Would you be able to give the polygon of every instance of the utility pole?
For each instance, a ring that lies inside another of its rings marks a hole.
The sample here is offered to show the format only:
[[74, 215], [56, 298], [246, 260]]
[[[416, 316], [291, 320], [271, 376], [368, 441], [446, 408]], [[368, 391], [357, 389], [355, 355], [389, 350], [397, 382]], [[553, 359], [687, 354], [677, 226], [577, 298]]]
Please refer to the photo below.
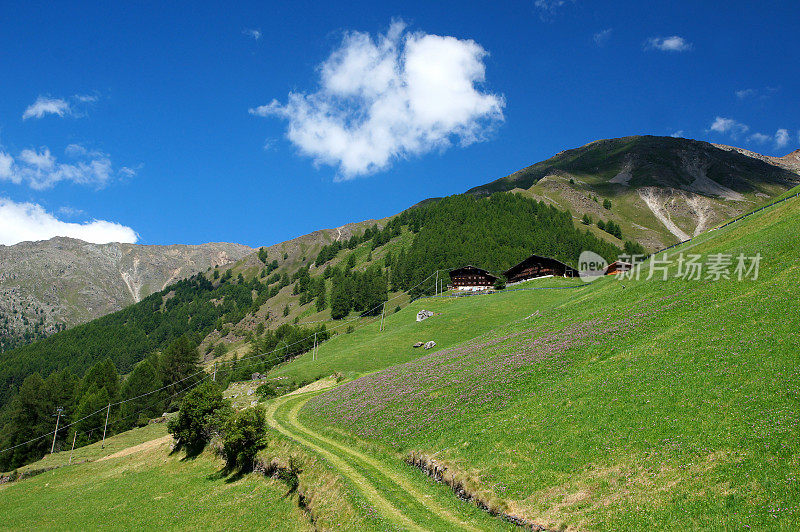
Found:
[[384, 302], [383, 305], [381, 317], [379, 332], [382, 332], [384, 328], [385, 307], [386, 302]]
[[51, 448], [51, 454], [53, 454], [59, 424], [60, 418], [61, 414], [62, 416], [63, 408], [61, 407], [57, 407], [57, 412], [52, 415], [57, 417], [56, 427], [54, 433], [53, 440]]
[[217, 363], [215, 360], [214, 364], [212, 380], [215, 382], [216, 381]]
[[438, 291], [439, 287], [439, 271], [437, 268], [436, 272], [435, 291], [435, 295], [439, 295]]
[[312, 354], [312, 361], [315, 361], [316, 359], [317, 345], [317, 334], [315, 331], [314, 338], [314, 342]]
[[69, 465], [71, 465], [71, 463], [73, 455], [75, 443], [77, 434], [77, 430], [75, 430], [73, 439], [71, 451], [69, 461]]
[[109, 417], [110, 411], [110, 402], [107, 409], [107, 412], [104, 429], [103, 433], [103, 437], [102, 441], [101, 448], [104, 448], [104, 443], [106, 435], [107, 425]]

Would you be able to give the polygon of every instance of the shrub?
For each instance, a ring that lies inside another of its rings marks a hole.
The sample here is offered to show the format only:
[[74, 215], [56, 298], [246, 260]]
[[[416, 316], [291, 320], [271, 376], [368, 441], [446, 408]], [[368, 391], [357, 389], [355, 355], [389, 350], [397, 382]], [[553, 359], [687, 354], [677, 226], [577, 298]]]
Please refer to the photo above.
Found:
[[608, 210], [609, 210], [612, 208], [612, 204], [610, 200], [606, 198], [605, 200], [604, 198], [603, 207]]
[[244, 470], [251, 470], [256, 454], [262, 449], [266, 447], [266, 440], [265, 433], [267, 425], [265, 411], [260, 407], [254, 407], [235, 413], [229, 417], [224, 427], [223, 450], [227, 464], [229, 468], [239, 467]]
[[274, 387], [271, 383], [265, 383], [256, 388], [256, 393], [264, 399], [268, 399], [277, 396], [278, 394]]
[[499, 278], [495, 280], [494, 285], [494, 289], [498, 290], [502, 290], [506, 288], [506, 282], [503, 278]]
[[216, 344], [213, 349], [213, 354], [214, 358], [218, 358], [221, 357], [227, 353], [228, 349], [225, 343], [223, 342], [219, 342], [221, 343]]
[[201, 384], [187, 394], [181, 402], [178, 416], [170, 421], [168, 425], [169, 432], [178, 440], [179, 444], [185, 447], [191, 452], [195, 452], [201, 450], [209, 440], [219, 422], [218, 412], [226, 409], [228, 402], [223, 398], [221, 389], [213, 382], [208, 381]]
[[581, 220], [581, 223], [585, 225], [590, 225], [592, 224], [592, 220], [590, 216], [588, 214], [584, 214]]

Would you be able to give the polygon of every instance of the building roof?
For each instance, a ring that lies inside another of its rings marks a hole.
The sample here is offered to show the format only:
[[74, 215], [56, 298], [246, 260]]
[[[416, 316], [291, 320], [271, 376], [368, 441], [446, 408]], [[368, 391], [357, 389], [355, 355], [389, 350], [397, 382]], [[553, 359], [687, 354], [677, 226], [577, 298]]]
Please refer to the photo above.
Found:
[[512, 277], [520, 271], [534, 263], [541, 264], [562, 269], [566, 272], [572, 272], [577, 274], [577, 270], [574, 268], [556, 259], [533, 254], [526, 258], [516, 265], [503, 272], [507, 279], [508, 278]]
[[449, 274], [452, 276], [461, 274], [476, 275], [481, 275], [489, 277], [497, 280], [497, 276], [493, 275], [486, 270], [470, 265], [468, 265], [463, 267], [450, 270]]

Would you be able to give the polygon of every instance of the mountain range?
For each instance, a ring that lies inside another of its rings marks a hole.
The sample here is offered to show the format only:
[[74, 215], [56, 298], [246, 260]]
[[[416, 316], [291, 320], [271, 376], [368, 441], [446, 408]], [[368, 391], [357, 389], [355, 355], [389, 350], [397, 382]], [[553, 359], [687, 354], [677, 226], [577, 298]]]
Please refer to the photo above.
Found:
[[[637, 242], [652, 251], [680, 242], [766, 202], [800, 183], [800, 149], [781, 158], [761, 155], [744, 149], [681, 138], [645, 136], [636, 136], [594, 141], [578, 148], [567, 150], [501, 178], [468, 190], [467, 194], [483, 196], [502, 191], [515, 192], [571, 212], [576, 225], [620, 247], [626, 239]], [[247, 275], [253, 275], [269, 260], [280, 259], [282, 272], [292, 273], [313, 259], [322, 247], [336, 241], [344, 241], [373, 224], [383, 226], [389, 218], [379, 221], [372, 220], [319, 231], [264, 248], [259, 250], [239, 244], [213, 243], [198, 245], [149, 246], [117, 243], [98, 245], [62, 237], [40, 242], [25, 242], [10, 246], [0, 246], [0, 351], [24, 344], [116, 311], [193, 274], [226, 264]], [[276, 298], [264, 313], [283, 322], [295, 317], [294, 312], [283, 320], [276, 311], [291, 306], [293, 293]], [[621, 231], [616, 233], [607, 230], [610, 221]]]

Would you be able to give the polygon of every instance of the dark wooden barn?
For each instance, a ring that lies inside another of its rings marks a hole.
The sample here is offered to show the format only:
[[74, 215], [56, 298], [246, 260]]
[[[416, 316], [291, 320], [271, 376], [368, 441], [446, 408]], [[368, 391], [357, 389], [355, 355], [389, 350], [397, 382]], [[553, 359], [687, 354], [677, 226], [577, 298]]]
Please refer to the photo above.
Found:
[[470, 265], [464, 267], [455, 269], [449, 272], [452, 287], [456, 289], [465, 289], [470, 290], [491, 288], [498, 278], [487, 271]]
[[574, 277], [578, 276], [577, 270], [555, 259], [536, 255], [532, 255], [503, 273], [509, 283], [514, 283], [523, 281], [534, 278], [551, 275], [553, 276]]

